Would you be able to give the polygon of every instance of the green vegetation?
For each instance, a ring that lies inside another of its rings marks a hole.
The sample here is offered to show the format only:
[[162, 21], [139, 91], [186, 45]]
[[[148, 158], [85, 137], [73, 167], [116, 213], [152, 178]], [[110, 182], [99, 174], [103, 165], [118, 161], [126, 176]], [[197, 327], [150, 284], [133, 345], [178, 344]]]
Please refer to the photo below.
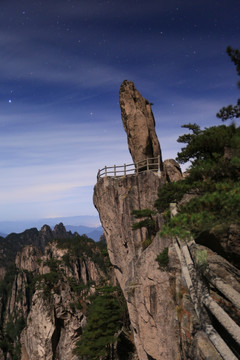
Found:
[[67, 280], [71, 287], [71, 291], [72, 291], [77, 294], [77, 295], [81, 297], [81, 299], [88, 297], [89, 291], [91, 287], [96, 285], [94, 281], [89, 281], [85, 284], [82, 282], [78, 283], [74, 277], [68, 277]]
[[147, 239], [143, 241], [142, 245], [143, 249], [146, 249], [151, 243], [153, 239], [157, 232], [157, 229], [156, 224], [152, 216], [156, 214], [156, 211], [155, 211], [148, 209], [143, 209], [141, 210], [133, 210], [132, 213], [136, 219], [143, 219], [138, 222], [137, 222], [132, 225], [132, 229], [135, 230], [143, 228], [147, 228]]
[[13, 264], [9, 266], [4, 278], [1, 282], [0, 280], [0, 298], [2, 298], [4, 303], [4, 299], [6, 299], [9, 295], [11, 291], [13, 282], [15, 277], [17, 273], [17, 269], [14, 263]]
[[94, 360], [102, 359], [103, 360], [112, 359], [113, 349], [113, 345], [116, 340], [116, 335], [122, 326], [123, 320], [121, 305], [118, 294], [117, 288], [107, 285], [97, 289], [97, 290], [95, 295], [91, 298], [91, 303], [88, 308], [87, 313], [87, 324], [84, 329], [81, 339], [76, 343], [75, 353], [78, 355], [79, 359]]
[[[45, 251], [48, 256], [48, 260], [37, 259], [38, 266], [49, 266], [48, 272], [40, 275], [33, 274], [25, 270], [18, 270], [13, 262], [11, 266], [8, 266], [8, 270], [4, 278], [0, 283], [1, 316], [3, 321], [0, 325], [0, 348], [6, 358], [10, 356], [12, 360], [19, 360], [21, 356], [20, 334], [24, 327], [26, 321], [18, 305], [6, 320], [7, 304], [11, 295], [12, 288], [14, 281], [16, 275], [23, 276], [24, 281], [27, 280], [25, 289], [26, 293], [19, 289], [17, 291], [16, 300], [20, 306], [26, 295], [28, 310], [30, 310], [32, 296], [36, 289], [43, 290], [38, 294], [46, 301], [52, 301], [52, 294], [60, 291], [61, 285], [61, 281], [67, 281], [71, 287], [71, 291], [75, 293], [73, 297], [73, 301], [70, 305], [72, 311], [80, 310], [86, 313], [86, 302], [90, 303], [92, 299], [88, 299], [90, 287], [96, 287], [96, 283], [88, 279], [86, 284], [79, 282], [72, 276], [67, 277], [64, 273], [64, 267], [66, 266], [73, 271], [74, 263], [81, 264], [89, 259], [97, 264], [107, 275], [110, 265], [106, 244], [104, 237], [97, 243], [85, 236], [77, 236], [69, 239], [54, 240], [60, 248], [67, 249], [61, 260], [54, 258], [50, 247]], [[22, 233], [21, 245], [28, 241], [28, 236], [30, 241], [30, 235], [36, 236], [35, 229]], [[17, 245], [19, 234], [11, 234], [7, 240], [12, 240]], [[4, 239], [3, 244], [4, 249], [3, 253], [9, 254], [8, 248], [5, 246]], [[14, 252], [11, 253], [11, 259], [14, 259], [16, 250], [14, 245]], [[108, 276], [103, 276], [102, 285]], [[114, 297], [118, 292], [114, 291]], [[113, 312], [116, 310], [113, 306]], [[16, 248], [19, 250], [20, 246]], [[26, 236], [27, 240], [23, 237]]]
[[[190, 200], [179, 206], [177, 215], [171, 218], [169, 216], [163, 229], [163, 234], [185, 237], [192, 235], [197, 236], [206, 231], [218, 232], [228, 228], [232, 223], [238, 223], [240, 212], [240, 188], [239, 184], [240, 168], [240, 128], [233, 124], [226, 126], [212, 127], [204, 130], [198, 135], [190, 140], [186, 147], [178, 155], [178, 159], [191, 159], [191, 153], [193, 158], [192, 164], [189, 170], [189, 175], [183, 180], [176, 183], [170, 183], [160, 189], [158, 194], [158, 198], [155, 205], [159, 211], [168, 210], [169, 202], [178, 202], [183, 199], [183, 195], [188, 195]], [[197, 151], [197, 145], [202, 142], [202, 151], [198, 146], [197, 158], [194, 151]], [[214, 138], [220, 148], [216, 149]], [[181, 160], [184, 162], [188, 160]]]
[[[16, 360], [20, 359], [21, 352], [20, 349], [20, 334], [25, 326], [25, 320], [21, 313], [15, 310], [12, 315], [8, 317], [8, 322], [5, 324], [2, 323], [0, 326], [0, 348], [4, 354], [9, 353], [12, 360]], [[2, 315], [3, 316], [6, 309], [8, 300], [11, 294], [13, 284], [15, 276], [20, 272], [17, 270], [15, 264], [12, 264], [8, 269], [3, 280], [0, 283], [0, 295]], [[22, 292], [18, 292], [18, 299], [20, 302], [23, 295]], [[27, 287], [27, 291], [29, 291], [28, 286]]]
[[26, 230], [24, 232], [19, 234], [13, 233], [12, 233], [8, 235], [4, 238], [1, 237], [0, 246], [0, 262], [1, 266], [6, 267], [7, 267], [13, 263], [14, 263], [17, 252], [20, 251], [25, 246], [29, 244], [32, 244], [37, 241], [38, 234], [38, 230], [34, 228]]
[[91, 239], [84, 235], [82, 236], [77, 236], [71, 239], [57, 239], [57, 247], [64, 249], [68, 249], [68, 254], [64, 255], [63, 260], [67, 266], [70, 266], [70, 260], [71, 256], [76, 257], [83, 258], [87, 256], [89, 258], [98, 265], [101, 270], [107, 273], [107, 269], [109, 265], [108, 257], [108, 253], [106, 251], [106, 245], [104, 241], [95, 242], [95, 241]]
[[67, 253], [63, 255], [62, 258], [63, 261], [67, 267], [71, 267], [70, 257], [69, 253]]
[[48, 260], [44, 262], [44, 265], [49, 267], [50, 271], [50, 272], [43, 274], [35, 276], [34, 281], [36, 285], [36, 289], [41, 290], [42, 290], [42, 296], [44, 300], [45, 300], [49, 299], [51, 295], [51, 291], [57, 288], [58, 281], [62, 278], [62, 274], [59, 268], [60, 261], [52, 258], [53, 259]]
[[[240, 213], [240, 129], [234, 122], [228, 125], [213, 126], [202, 130], [197, 124], [187, 124], [182, 127], [189, 129], [191, 133], [186, 134], [179, 137], [178, 142], [185, 144], [185, 145], [178, 154], [177, 160], [181, 163], [185, 163], [191, 160], [191, 165], [188, 171], [188, 175], [184, 180], [173, 183], [169, 183], [159, 189], [158, 198], [155, 203], [156, 208], [161, 212], [165, 212], [165, 224], [161, 234], [176, 236], [183, 238], [189, 237], [192, 235], [196, 238], [200, 237], [205, 233], [219, 234], [227, 230], [231, 224], [235, 224], [239, 223]], [[178, 214], [171, 218], [169, 215], [169, 205], [172, 201], [178, 203]], [[229, 114], [230, 119], [240, 117], [236, 111], [234, 116]], [[240, 57], [238, 52], [238, 72], [240, 76], [239, 67]]]
[[57, 284], [61, 277], [59, 273], [54, 271], [52, 271], [50, 272], [45, 274], [39, 275], [35, 277], [36, 285], [36, 289], [41, 290], [42, 290], [42, 295], [44, 300], [49, 299], [49, 298], [51, 295], [51, 290], [55, 288], [56, 288]]
[[25, 326], [25, 319], [21, 316], [19, 317], [18, 317], [14, 320], [10, 318], [10, 319], [6, 325], [5, 328], [5, 336], [13, 343], [19, 336], [22, 330]]
[[161, 270], [165, 270], [167, 268], [169, 261], [168, 251], [168, 247], [166, 247], [156, 258], [155, 260], [158, 262], [159, 266], [159, 267]]
[[142, 249], [144, 250], [152, 243], [153, 239], [148, 237], [148, 239], [147, 237], [144, 241], [143, 239], [141, 246], [142, 244]]
[[197, 250], [195, 254], [196, 263], [199, 268], [201, 269], [205, 269], [207, 265], [207, 250]]

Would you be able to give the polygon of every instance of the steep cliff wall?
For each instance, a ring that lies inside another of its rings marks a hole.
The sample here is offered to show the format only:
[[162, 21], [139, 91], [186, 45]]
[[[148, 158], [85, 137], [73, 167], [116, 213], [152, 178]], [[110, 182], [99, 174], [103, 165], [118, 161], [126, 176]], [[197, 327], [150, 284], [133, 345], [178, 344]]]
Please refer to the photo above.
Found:
[[37, 287], [32, 299], [30, 311], [27, 318], [27, 325], [21, 334], [22, 354], [21, 360], [55, 359], [64, 360], [62, 359], [77, 360], [77, 357], [73, 353], [77, 340], [79, 340], [82, 332], [82, 328], [86, 322], [86, 317], [83, 311], [79, 309], [80, 305], [80, 299], [79, 294], [72, 289], [72, 283], [87, 285], [88, 281], [94, 281], [97, 283], [103, 275], [100, 269], [86, 255], [85, 259], [79, 259], [73, 256], [69, 256], [68, 249], [59, 249], [56, 243], [53, 242], [46, 247], [43, 257], [42, 256], [38, 272], [39, 274]]
[[[157, 191], [163, 180], [151, 172], [145, 172], [136, 176], [120, 178], [114, 178], [106, 177], [99, 180], [94, 190], [94, 203], [99, 212], [107, 242], [110, 259], [115, 269], [116, 275], [128, 304], [128, 308], [139, 359], [143, 360], [156, 359], [180, 359], [180, 355], [178, 331], [178, 325], [176, 320], [175, 305], [173, 300], [174, 292], [171, 273], [159, 270], [155, 258], [164, 248], [170, 245], [170, 239], [162, 239], [157, 236], [149, 247], [143, 251], [142, 244], [146, 237], [146, 233], [142, 230], [132, 231], [132, 225], [136, 220], [132, 215], [132, 210], [148, 208], [152, 208], [157, 195]], [[176, 256], [172, 254], [171, 261], [173, 267], [178, 268]], [[162, 219], [157, 219], [160, 225]]]
[[[87, 307], [90, 301], [88, 296], [94, 294], [97, 288], [109, 283], [116, 285], [116, 279], [110, 266], [105, 247], [103, 243], [96, 243], [84, 236], [70, 235], [61, 224], [52, 231], [48, 226], [44, 226], [37, 236], [43, 244], [50, 240], [43, 250], [39, 247], [28, 245], [18, 252], [15, 261], [7, 271], [6, 275], [0, 284], [0, 314], [1, 318], [0, 329], [0, 360], [19, 360], [76, 360], [79, 358], [74, 353], [77, 341], [81, 339], [82, 332], [87, 320]], [[53, 240], [53, 236], [58, 236], [58, 240]], [[122, 338], [127, 339], [123, 333]]]
[[[135, 343], [140, 360], [176, 360], [180, 359], [189, 360], [203, 360], [238, 359], [240, 352], [240, 320], [239, 316], [240, 302], [240, 271], [226, 260], [209, 249], [197, 244], [193, 240], [189, 243], [179, 242], [174, 239], [162, 238], [157, 234], [147, 248], [145, 244], [147, 233], [142, 229], [132, 231], [132, 227], [136, 220], [132, 214], [132, 210], [148, 208], [152, 210], [158, 188], [166, 181], [150, 171], [127, 177], [105, 177], [98, 180], [94, 190], [94, 203], [99, 212], [107, 242], [110, 259], [114, 267], [116, 275], [126, 299]], [[155, 257], [168, 247], [169, 265], [165, 268], [159, 268]], [[155, 219], [159, 229], [161, 226], [161, 216], [157, 215]]]

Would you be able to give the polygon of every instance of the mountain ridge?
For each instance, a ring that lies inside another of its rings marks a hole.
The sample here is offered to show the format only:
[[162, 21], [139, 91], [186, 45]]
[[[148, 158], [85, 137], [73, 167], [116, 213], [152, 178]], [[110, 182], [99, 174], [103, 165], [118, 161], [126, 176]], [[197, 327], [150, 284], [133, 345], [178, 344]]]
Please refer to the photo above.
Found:
[[48, 218], [36, 219], [18, 220], [0, 221], [0, 232], [3, 237], [13, 232], [17, 233], [21, 233], [27, 229], [34, 228], [34, 227], [40, 230], [42, 226], [46, 225], [46, 224], [53, 228], [57, 223], [62, 223], [66, 226], [79, 226], [88, 227], [94, 229], [100, 226], [99, 216], [89, 215], [82, 215], [80, 216], [60, 217]]

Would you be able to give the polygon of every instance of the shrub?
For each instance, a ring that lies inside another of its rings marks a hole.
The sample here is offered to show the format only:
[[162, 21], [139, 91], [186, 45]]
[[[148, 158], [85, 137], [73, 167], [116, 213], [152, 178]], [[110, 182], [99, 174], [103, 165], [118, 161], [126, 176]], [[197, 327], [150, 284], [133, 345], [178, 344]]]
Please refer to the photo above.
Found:
[[152, 242], [152, 239], [150, 238], [145, 239], [142, 243], [142, 247], [144, 251]]
[[105, 286], [97, 290], [96, 294], [93, 296], [92, 301], [88, 308], [88, 318], [87, 325], [84, 327], [82, 337], [76, 344], [75, 353], [79, 358], [84, 359], [98, 360], [99, 359], [110, 359], [113, 352], [113, 347], [116, 340], [116, 334], [120, 329], [122, 325], [122, 316], [121, 305], [118, 298], [116, 288], [109, 286]]
[[161, 270], [165, 270], [167, 268], [169, 261], [168, 251], [168, 247], [166, 247], [156, 258], [155, 260], [158, 262], [159, 266], [159, 267]]
[[155, 221], [152, 216], [156, 214], [156, 212], [152, 210], [148, 209], [144, 209], [140, 210], [134, 210], [132, 211], [132, 215], [137, 219], [142, 219], [132, 225], [132, 230], [138, 230], [136, 229], [146, 228], [147, 232], [147, 239], [145, 239], [142, 243], [143, 250], [144, 249], [146, 249], [151, 243], [153, 239], [157, 232], [157, 226]]
[[197, 265], [201, 268], [206, 268], [207, 264], [207, 255], [208, 255], [206, 250], [196, 250], [195, 257]]

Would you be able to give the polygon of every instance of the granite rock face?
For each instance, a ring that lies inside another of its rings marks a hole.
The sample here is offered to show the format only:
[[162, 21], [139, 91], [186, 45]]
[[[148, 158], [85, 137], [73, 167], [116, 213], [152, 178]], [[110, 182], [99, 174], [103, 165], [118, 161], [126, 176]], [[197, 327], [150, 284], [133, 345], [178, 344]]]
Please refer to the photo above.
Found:
[[160, 156], [161, 166], [162, 168], [162, 162], [160, 145], [155, 130], [155, 122], [149, 101], [144, 98], [135, 87], [133, 82], [125, 80], [120, 87], [120, 100], [121, 114], [124, 127], [127, 134], [129, 150], [135, 164], [146, 159]]
[[[146, 236], [144, 229], [133, 231], [132, 224], [137, 221], [132, 215], [132, 210], [138, 209], [151, 208], [157, 196], [157, 191], [163, 180], [151, 172], [144, 172], [137, 176], [121, 178], [115, 178], [106, 177], [98, 181], [94, 191], [94, 203], [99, 212], [107, 242], [108, 250], [111, 262], [114, 266], [116, 275], [127, 302], [130, 320], [133, 329], [134, 339], [138, 354], [140, 360], [154, 359], [159, 360], [180, 360], [179, 340], [177, 335], [178, 329], [171, 285], [171, 273], [159, 270], [156, 257], [169, 243], [169, 239], [160, 239], [158, 235], [147, 249], [143, 250], [142, 244]], [[162, 219], [156, 219], [160, 225]]]
[[163, 164], [164, 174], [165, 176], [167, 181], [172, 182], [182, 180], [183, 178], [182, 172], [179, 164], [173, 159], [167, 159], [169, 160], [165, 160]]
[[16, 268], [20, 270], [25, 270], [32, 273], [36, 273], [37, 270], [38, 272], [39, 265], [37, 261], [41, 256], [42, 255], [40, 250], [37, 246], [29, 245], [24, 247], [22, 251], [17, 253], [17, 255], [15, 261]]
[[[239, 352], [234, 357], [235, 345], [235, 337], [239, 342], [240, 276], [240, 271], [225, 259], [208, 248], [198, 244], [193, 241], [186, 244], [166, 237], [162, 237], [158, 234], [146, 245], [147, 236], [146, 229], [132, 230], [132, 226], [137, 221], [132, 214], [132, 210], [152, 209], [156, 198], [158, 189], [165, 181], [164, 177], [159, 178], [154, 172], [142, 172], [136, 176], [117, 177], [105, 177], [98, 180], [94, 190], [94, 204], [99, 212], [105, 235], [110, 259], [127, 303], [136, 349], [140, 360], [190, 360], [220, 360], [225, 351], [224, 346], [214, 347], [224, 339], [228, 339], [227, 355], [223, 359], [238, 359]], [[169, 263], [166, 269], [159, 268], [156, 258], [167, 246]], [[162, 224], [161, 215], [155, 215], [154, 219], [159, 230]], [[209, 313], [213, 311], [214, 317]], [[218, 322], [214, 319], [215, 315]]]
[[[52, 230], [46, 224], [38, 233], [34, 229], [34, 237], [33, 241], [35, 245], [35, 238], [41, 239], [39, 246], [27, 245], [17, 252], [15, 263], [8, 271], [2, 286], [4, 290], [0, 292], [0, 320], [1, 324], [0, 333], [1, 342], [0, 347], [0, 360], [11, 360], [15, 359], [28, 360], [77, 360], [74, 350], [76, 343], [80, 338], [87, 319], [86, 313], [89, 295], [93, 295], [97, 286], [106, 281], [116, 284], [116, 279], [111, 267], [106, 275], [105, 261], [100, 249], [93, 241], [84, 236], [80, 237], [67, 233], [63, 225], [59, 224]], [[2, 347], [3, 339], [7, 342], [8, 346]], [[42, 251], [41, 244], [45, 244], [49, 242]], [[52, 236], [57, 236], [59, 240], [54, 240]], [[61, 246], [63, 241], [65, 245]], [[29, 236], [29, 232], [25, 232]]]
[[[48, 264], [51, 264], [52, 258], [57, 265], [61, 276], [56, 282], [50, 291], [46, 292], [41, 287], [34, 293], [31, 305], [30, 311], [27, 317], [27, 325], [21, 335], [22, 355], [21, 360], [55, 359], [62, 360], [77, 360], [77, 356], [73, 352], [76, 342], [80, 337], [82, 333], [82, 328], [86, 323], [86, 317], [82, 311], [76, 308], [73, 304], [79, 303], [79, 296], [72, 290], [70, 278], [77, 283], [87, 284], [88, 281], [94, 281], [98, 283], [100, 279], [104, 275], [98, 267], [87, 256], [83, 259], [79, 259], [69, 256], [68, 249], [60, 249], [55, 242], [48, 244], [43, 255], [37, 272], [41, 275], [50, 273], [51, 269]], [[68, 261], [62, 261], [68, 256]], [[23, 259], [18, 263], [23, 264]]]

